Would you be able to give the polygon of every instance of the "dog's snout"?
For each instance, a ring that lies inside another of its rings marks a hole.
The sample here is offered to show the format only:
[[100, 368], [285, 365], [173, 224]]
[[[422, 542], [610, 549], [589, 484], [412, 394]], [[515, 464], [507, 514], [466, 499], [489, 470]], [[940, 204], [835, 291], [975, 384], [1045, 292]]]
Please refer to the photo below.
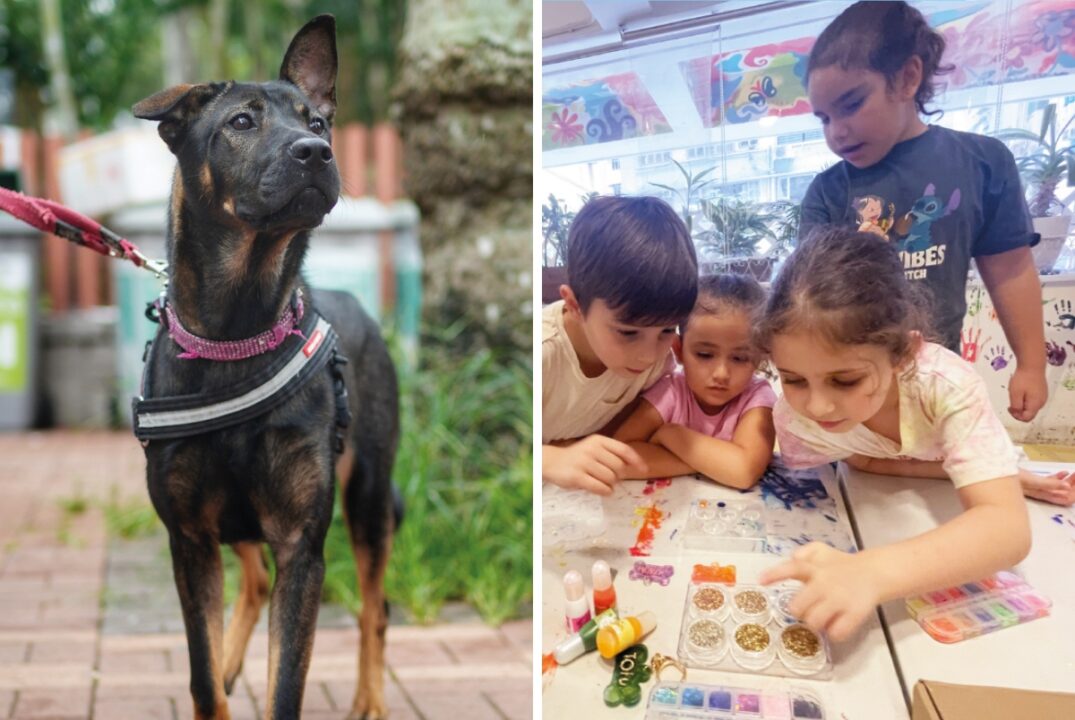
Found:
[[303, 138], [292, 143], [288, 150], [290, 156], [309, 170], [316, 170], [329, 164], [333, 158], [332, 149], [328, 142], [320, 138]]

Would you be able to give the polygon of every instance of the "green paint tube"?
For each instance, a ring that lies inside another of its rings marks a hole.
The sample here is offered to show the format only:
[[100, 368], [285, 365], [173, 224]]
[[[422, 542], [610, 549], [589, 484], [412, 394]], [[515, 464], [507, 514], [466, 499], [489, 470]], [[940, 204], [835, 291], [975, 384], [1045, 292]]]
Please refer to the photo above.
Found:
[[599, 614], [583, 625], [578, 632], [556, 646], [552, 654], [559, 665], [566, 664], [588, 652], [596, 650], [597, 646], [596, 636], [599, 629], [617, 620], [619, 616], [613, 607]]

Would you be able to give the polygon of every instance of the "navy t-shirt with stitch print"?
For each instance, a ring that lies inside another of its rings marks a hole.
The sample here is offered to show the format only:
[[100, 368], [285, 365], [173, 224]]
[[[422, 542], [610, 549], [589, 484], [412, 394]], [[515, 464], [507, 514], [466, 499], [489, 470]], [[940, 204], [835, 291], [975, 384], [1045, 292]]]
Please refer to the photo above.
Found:
[[861, 170], [844, 161], [822, 172], [812, 182], [803, 200], [800, 239], [820, 224], [848, 225], [858, 228], [868, 224], [882, 231], [889, 241], [897, 245], [908, 279], [924, 282], [933, 296], [932, 323], [943, 345], [956, 352], [960, 352], [960, 332], [966, 307], [965, 290], [970, 258], [1001, 253], [1037, 242], [1013, 156], [1004, 144], [997, 139], [932, 125], [921, 135], [897, 144], [881, 162]]

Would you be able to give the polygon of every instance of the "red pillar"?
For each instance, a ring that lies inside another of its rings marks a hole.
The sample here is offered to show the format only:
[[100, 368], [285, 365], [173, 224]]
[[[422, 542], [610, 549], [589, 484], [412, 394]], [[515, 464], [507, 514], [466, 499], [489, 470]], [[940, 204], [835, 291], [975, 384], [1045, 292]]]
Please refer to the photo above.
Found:
[[[401, 144], [397, 129], [391, 123], [379, 123], [373, 127], [374, 181], [376, 199], [388, 206], [400, 197], [401, 183]], [[381, 272], [382, 304], [383, 312], [387, 314], [395, 309], [396, 289], [393, 232], [382, 232], [379, 239]]]
[[[44, 265], [44, 285], [52, 312], [62, 312], [71, 308], [71, 249], [67, 241], [46, 233], [42, 238], [42, 257]], [[50, 197], [47, 170], [40, 165], [39, 151], [42, 147], [42, 139], [30, 131], [23, 131], [22, 136], [22, 165], [24, 181], [23, 190], [28, 195]], [[48, 143], [44, 142], [44, 148], [47, 166]]]

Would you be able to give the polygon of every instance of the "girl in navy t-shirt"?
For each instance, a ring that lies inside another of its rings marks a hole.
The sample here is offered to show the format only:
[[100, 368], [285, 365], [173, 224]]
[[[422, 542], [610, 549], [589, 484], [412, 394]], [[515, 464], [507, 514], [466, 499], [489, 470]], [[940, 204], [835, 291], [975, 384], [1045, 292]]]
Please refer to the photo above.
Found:
[[896, 245], [908, 279], [925, 283], [932, 297], [931, 320], [945, 346], [959, 354], [969, 262], [974, 258], [1016, 358], [1016, 368], [1009, 382], [1010, 415], [1026, 423], [1032, 420], [1047, 400], [1045, 346], [1040, 283], [1029, 247], [1037, 242], [1011, 152], [997, 139], [925, 124], [921, 117], [935, 92], [935, 76], [951, 69], [940, 65], [946, 41], [906, 2], [859, 2], [846, 9], [821, 33], [810, 54], [807, 71], [808, 95], [815, 115], [822, 121], [827, 146], [844, 160], [818, 175], [809, 187], [802, 205], [801, 239], [820, 224], [838, 224], [876, 233]]

